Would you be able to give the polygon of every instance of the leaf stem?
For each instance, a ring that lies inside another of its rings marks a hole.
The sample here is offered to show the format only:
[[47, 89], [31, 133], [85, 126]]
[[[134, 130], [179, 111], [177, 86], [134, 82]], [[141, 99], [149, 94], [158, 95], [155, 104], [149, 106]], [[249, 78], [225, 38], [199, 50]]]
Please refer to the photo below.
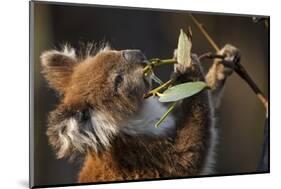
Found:
[[177, 101], [174, 102], [170, 105], [168, 109], [158, 121], [156, 122], [155, 127], [157, 127], [157, 129], [160, 125], [166, 118], [171, 111], [175, 108]]
[[166, 59], [160, 60], [162, 59], [151, 59], [150, 61], [153, 66], [158, 66], [166, 64], [175, 64], [178, 62], [174, 59]]
[[178, 62], [174, 59], [164, 59], [162, 60], [158, 58], [154, 58], [154, 59], [149, 60], [149, 64], [144, 67], [143, 70], [144, 75], [147, 75], [152, 71], [153, 67], [158, 66], [171, 64], [175, 64]]
[[144, 97], [144, 98], [148, 98], [148, 97], [157, 95], [158, 97], [158, 94], [156, 94], [161, 92], [159, 91], [163, 91], [163, 90], [168, 88], [169, 87], [174, 84], [175, 80], [171, 79], [169, 80], [163, 84], [156, 88], [148, 92]]

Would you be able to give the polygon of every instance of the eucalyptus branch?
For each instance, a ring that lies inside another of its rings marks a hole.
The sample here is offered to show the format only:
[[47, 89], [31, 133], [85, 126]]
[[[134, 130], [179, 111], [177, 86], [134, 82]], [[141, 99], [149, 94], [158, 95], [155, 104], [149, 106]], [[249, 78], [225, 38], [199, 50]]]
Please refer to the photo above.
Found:
[[168, 88], [174, 84], [175, 80], [171, 79], [170, 80], [166, 82], [158, 87], [152, 90], [143, 97], [145, 98], [149, 98], [147, 97], [158, 95], [158, 97], [160, 93]]
[[153, 66], [158, 66], [166, 64], [174, 64], [178, 62], [174, 59], [168, 59], [160, 60], [162, 59], [154, 58], [156, 59], [151, 59], [150, 61]]
[[162, 60], [158, 58], [155, 58], [148, 61], [150, 62], [148, 64], [143, 70], [144, 75], [149, 75], [147, 74], [151, 73], [152, 69], [157, 66], [172, 64], [176, 64], [178, 62], [174, 59], [164, 59]]
[[[246, 70], [246, 69], [241, 65], [240, 60], [235, 62], [235, 66], [234, 69], [237, 74], [248, 84], [255, 93], [264, 106], [266, 110], [266, 116], [268, 112], [268, 100], [258, 87], [257, 85], [250, 76]], [[218, 46], [207, 32], [201, 23], [191, 14], [189, 14], [189, 15], [195, 24], [205, 37], [208, 41], [218, 53], [220, 50]]]
[[266, 110], [266, 116], [268, 116], [268, 101], [264, 94], [262, 92], [258, 87], [257, 85], [252, 79], [244, 67], [238, 61], [235, 65], [234, 69], [239, 76], [244, 80], [246, 81], [249, 86], [250, 86], [257, 96], [258, 98], [263, 104]]
[[220, 49], [218, 46], [207, 32], [204, 27], [203, 24], [202, 24], [199, 22], [198, 21], [191, 13], [189, 15], [195, 24], [198, 28], [203, 34], [207, 39], [212, 46], [217, 52], [221, 50]]

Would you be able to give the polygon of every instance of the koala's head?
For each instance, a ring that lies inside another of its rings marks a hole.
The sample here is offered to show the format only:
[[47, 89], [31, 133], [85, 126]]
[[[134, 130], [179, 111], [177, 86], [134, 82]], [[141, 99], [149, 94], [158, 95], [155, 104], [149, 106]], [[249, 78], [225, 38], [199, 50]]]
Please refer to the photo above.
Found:
[[88, 150], [98, 151], [106, 148], [110, 146], [111, 138], [115, 136], [119, 131], [123, 121], [133, 114], [137, 112], [143, 100], [143, 95], [149, 91], [151, 83], [150, 79], [143, 76], [143, 68], [147, 61], [143, 53], [139, 50], [124, 50], [120, 51], [112, 50], [107, 47], [99, 51], [94, 55], [90, 55], [84, 58], [77, 57], [74, 49], [66, 46], [63, 51], [52, 50], [44, 52], [41, 56], [42, 72], [50, 87], [59, 93], [61, 98], [61, 102], [55, 110], [50, 113], [47, 133], [50, 143], [55, 149], [58, 159], [72, 154], [76, 152], [84, 152]]

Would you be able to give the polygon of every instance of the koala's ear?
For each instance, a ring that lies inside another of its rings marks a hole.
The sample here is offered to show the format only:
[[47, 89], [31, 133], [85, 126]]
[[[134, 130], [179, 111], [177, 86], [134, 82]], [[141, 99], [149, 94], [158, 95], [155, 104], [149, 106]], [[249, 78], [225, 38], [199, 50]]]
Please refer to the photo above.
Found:
[[50, 87], [56, 90], [61, 93], [65, 93], [65, 89], [69, 82], [74, 67], [77, 63], [76, 54], [75, 56], [75, 51], [72, 47], [65, 46], [63, 50], [64, 51], [50, 50], [42, 53], [41, 57], [42, 72]]
[[78, 154], [85, 154], [89, 150], [95, 152], [109, 148], [111, 144], [112, 137], [114, 137], [118, 131], [116, 125], [101, 113], [96, 110], [87, 107], [82, 110], [73, 110], [69, 107], [61, 104], [54, 110], [49, 114], [48, 121], [48, 126], [46, 134], [48, 138], [49, 143], [53, 148], [56, 153], [58, 159], [68, 157], [72, 158], [74, 156]]
[[[110, 144], [108, 139], [113, 136], [113, 129], [109, 127], [105, 123], [101, 123], [106, 118], [100, 118], [101, 116], [96, 114], [92, 108], [86, 107], [80, 110], [72, 110], [71, 107], [60, 104], [57, 108], [49, 113], [48, 120], [48, 126], [46, 134], [48, 138], [49, 143], [55, 152], [58, 159], [65, 158], [72, 158], [79, 154], [85, 154], [88, 150], [96, 152], [106, 147]], [[97, 127], [95, 121], [96, 121], [107, 127], [101, 128], [102, 127]]]
[[92, 127], [90, 117], [90, 115], [84, 113], [79, 111], [74, 112], [71, 110], [62, 106], [57, 106], [59, 107], [50, 113], [48, 119], [48, 128], [46, 133], [48, 137], [49, 143], [53, 148], [56, 153], [58, 159], [66, 157], [70, 157], [75, 156], [76, 153], [84, 153], [87, 149], [89, 144], [95, 145], [96, 142], [94, 137], [92, 137], [93, 134], [88, 131]]

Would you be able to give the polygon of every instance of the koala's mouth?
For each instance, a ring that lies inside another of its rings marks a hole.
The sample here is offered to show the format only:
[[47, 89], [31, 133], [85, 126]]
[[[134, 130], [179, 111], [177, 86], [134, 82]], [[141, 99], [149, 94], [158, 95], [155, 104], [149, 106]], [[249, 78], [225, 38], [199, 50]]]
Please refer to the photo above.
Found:
[[[136, 49], [130, 49], [128, 50], [124, 50], [122, 51], [122, 55], [125, 61], [130, 64], [134, 64], [140, 66], [142, 70], [146, 67], [149, 62], [147, 58], [144, 53], [140, 50]], [[147, 93], [150, 89], [152, 85], [152, 79], [150, 74], [143, 74], [142, 78], [145, 90], [144, 93]]]

